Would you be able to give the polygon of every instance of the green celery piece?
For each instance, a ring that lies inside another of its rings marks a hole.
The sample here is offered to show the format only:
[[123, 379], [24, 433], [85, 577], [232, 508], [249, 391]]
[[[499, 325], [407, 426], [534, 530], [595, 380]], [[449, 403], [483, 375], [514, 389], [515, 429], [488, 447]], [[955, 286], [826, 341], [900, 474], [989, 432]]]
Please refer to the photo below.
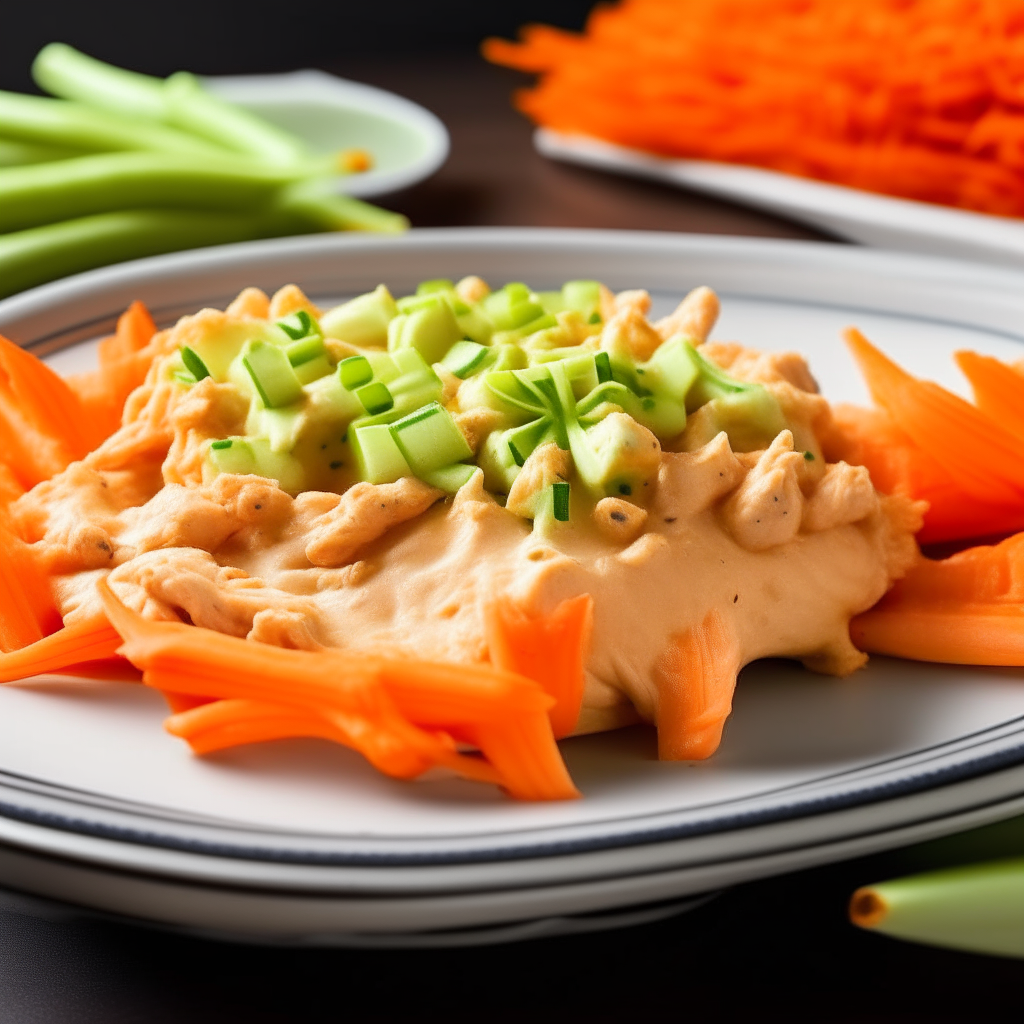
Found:
[[300, 336], [300, 338], [285, 346], [285, 351], [292, 366], [297, 367], [324, 355], [326, 351], [322, 336], [317, 335]]
[[294, 313], [277, 321], [277, 325], [294, 341], [309, 337], [323, 337], [319, 326], [307, 310], [299, 310]]
[[717, 428], [726, 431], [733, 451], [755, 451], [767, 446], [788, 425], [776, 398], [761, 385], [751, 385], [742, 391], [721, 396], [706, 403], [713, 409]]
[[527, 286], [520, 283], [511, 283], [485, 297], [480, 304], [482, 310], [497, 331], [513, 331], [529, 323], [547, 315], [543, 307], [531, 298], [531, 293]]
[[351, 444], [362, 480], [372, 483], [389, 483], [413, 474], [401, 450], [397, 444], [387, 424], [367, 424], [353, 428], [350, 432]]
[[276, 408], [297, 402], [303, 395], [302, 387], [283, 349], [267, 342], [253, 341], [247, 343], [242, 352], [242, 363], [266, 408]]
[[359, 347], [382, 347], [387, 344], [389, 323], [399, 314], [394, 300], [387, 288], [382, 283], [372, 292], [357, 297], [324, 313], [320, 320], [320, 327], [326, 336], [339, 339]]
[[531, 419], [545, 414], [548, 410], [548, 403], [516, 375], [521, 371], [491, 371], [483, 376], [484, 386], [500, 401], [502, 407], [509, 407], [514, 410], [527, 413]]
[[194, 375], [182, 369], [171, 372], [171, 378], [178, 383], [187, 386], [193, 386], [198, 383]]
[[416, 295], [426, 295], [438, 292], [454, 292], [454, 283], [448, 279], [434, 279], [421, 282], [417, 286]]
[[925, 873], [864, 887], [854, 894], [850, 907], [854, 923], [900, 939], [986, 954], [1023, 958], [1024, 951], [1024, 858], [1017, 857]]
[[393, 353], [400, 349], [410, 347], [415, 349], [431, 364], [440, 361], [453, 344], [462, 338], [462, 331], [449, 304], [439, 295], [424, 297], [424, 304], [409, 313], [402, 314], [390, 322], [388, 332], [388, 350]]
[[214, 448], [211, 444], [204, 468], [204, 481], [221, 473], [250, 474], [276, 480], [283, 490], [296, 494], [304, 488], [305, 476], [302, 464], [287, 453], [272, 451], [268, 440], [263, 438], [232, 438], [230, 446]]
[[481, 367], [490, 350], [486, 346], [470, 341], [463, 340], [455, 343], [440, 362], [456, 377], [464, 379]]
[[354, 393], [343, 386], [336, 372], [310, 383], [305, 389], [307, 397], [307, 415], [311, 421], [336, 423], [341, 427], [366, 413], [364, 407]]
[[487, 368], [496, 372], [504, 370], [513, 370], [526, 368], [528, 364], [527, 356], [523, 349], [514, 344], [496, 344], [489, 349], [491, 354], [488, 358], [489, 362]]
[[520, 471], [507, 442], [507, 431], [494, 430], [486, 438], [477, 458], [477, 463], [484, 473], [484, 485], [487, 490], [497, 494], [507, 495]]
[[558, 396], [564, 418], [564, 424], [570, 449], [577, 472], [585, 485], [595, 496], [603, 497], [608, 493], [606, 489], [606, 460], [599, 458], [588, 434], [580, 423], [576, 411], [576, 403], [569, 378], [563, 363], [555, 362], [548, 365]]
[[496, 331], [492, 336], [492, 343], [497, 344], [513, 344], [523, 342], [539, 333], [559, 328], [558, 320], [552, 314], [543, 313], [538, 316], [517, 327]]
[[553, 514], [556, 521], [563, 522], [568, 522], [570, 517], [570, 484], [565, 481], [556, 481], [552, 486], [552, 494]]
[[687, 395], [687, 411], [692, 412], [706, 403], [714, 399], [737, 394], [759, 387], [759, 385], [738, 381], [716, 365], [706, 359], [695, 349], [691, 345], [692, 357], [696, 361], [699, 371], [698, 376]]
[[562, 288], [562, 300], [566, 309], [574, 310], [588, 317], [599, 311], [601, 287], [599, 282], [587, 280], [578, 280], [565, 283]]
[[337, 370], [342, 385], [349, 390], [353, 390], [370, 382], [374, 376], [374, 371], [369, 361], [365, 356], [357, 355], [341, 360], [338, 365]]
[[374, 381], [356, 389], [355, 392], [366, 411], [371, 416], [387, 412], [394, 407], [394, 398], [388, 386], [379, 381]]
[[191, 374], [196, 382], [210, 376], [210, 372], [206, 365], [199, 355], [191, 348], [186, 345], [182, 345], [180, 351], [182, 361], [187, 369]]
[[432, 403], [391, 424], [391, 433], [409, 465], [417, 476], [472, 458], [473, 453], [451, 415], [438, 403]]
[[221, 473], [244, 475], [256, 473], [256, 462], [251, 448], [246, 438], [229, 438], [211, 443], [206, 459], [213, 471], [213, 475]]
[[650, 464], [644, 465], [643, 457], [649, 455], [649, 451], [639, 449], [631, 420], [608, 416], [586, 431], [590, 451], [594, 452], [597, 475], [592, 481], [595, 495], [600, 487], [604, 494], [623, 496], [639, 493], [650, 474]]
[[535, 294], [537, 300], [547, 314], [555, 314], [562, 312], [567, 308], [561, 291], [543, 291]]
[[558, 442], [559, 438], [550, 416], [545, 416], [518, 427], [509, 429], [505, 432], [506, 440], [515, 463], [521, 467], [536, 448], [545, 443], [552, 441]]
[[486, 345], [490, 344], [494, 329], [493, 325], [481, 309], [477, 305], [470, 306], [460, 301], [453, 304], [453, 310], [458, 324], [463, 336], [478, 343]]
[[680, 337], [672, 339], [660, 346], [645, 366], [650, 372], [653, 378], [653, 387], [679, 402], [684, 403], [706, 364], [689, 342]]
[[426, 483], [452, 494], [456, 492], [469, 481], [478, 470], [474, 464], [459, 463], [423, 474], [422, 478]]
[[294, 368], [298, 379], [302, 385], [306, 385], [333, 373], [334, 368], [325, 354], [305, 362]]

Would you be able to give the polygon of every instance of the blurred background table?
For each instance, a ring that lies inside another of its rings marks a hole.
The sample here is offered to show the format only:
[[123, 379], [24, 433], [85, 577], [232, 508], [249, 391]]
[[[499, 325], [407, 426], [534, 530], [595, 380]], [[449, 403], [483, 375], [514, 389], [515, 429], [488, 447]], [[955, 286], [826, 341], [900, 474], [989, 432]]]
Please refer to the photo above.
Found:
[[[461, 950], [379, 951], [279, 949], [226, 944], [84, 919], [42, 920], [0, 901], [0, 1020], [14, 1024], [213, 1022], [443, 1021], [811, 1021], [1018, 1021], [1022, 972], [1020, 962], [928, 949], [860, 932], [846, 921], [846, 902], [855, 887], [905, 870], [890, 854], [741, 886], [687, 915], [646, 926], [585, 936]], [[408, 215], [415, 226], [518, 225], [662, 230], [809, 239], [823, 237], [801, 226], [667, 187], [552, 163], [533, 152], [530, 125], [510, 108], [509, 94], [526, 80], [465, 53], [338, 61], [324, 69], [404, 94], [438, 113], [452, 132], [452, 157], [435, 178], [381, 202]]]

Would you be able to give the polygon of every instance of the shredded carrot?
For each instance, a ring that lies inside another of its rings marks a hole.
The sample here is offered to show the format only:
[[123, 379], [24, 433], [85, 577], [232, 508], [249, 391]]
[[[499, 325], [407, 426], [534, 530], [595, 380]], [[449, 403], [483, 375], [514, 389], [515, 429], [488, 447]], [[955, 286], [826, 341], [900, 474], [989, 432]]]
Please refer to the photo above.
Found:
[[564, 601], [548, 616], [531, 616], [508, 598], [496, 600], [489, 609], [487, 624], [487, 638], [492, 662], [500, 668], [519, 673], [538, 682], [556, 702], [549, 713], [555, 736], [561, 738], [572, 733], [581, 710], [585, 680], [585, 670], [593, 621], [593, 600], [588, 593]]
[[1024, 216], [1024, 116], [1019, 89], [1024, 20], [1017, 0], [626, 0], [595, 6], [581, 34], [538, 25], [524, 27], [519, 44], [488, 39], [482, 51], [493, 62], [540, 75], [539, 84], [516, 95], [517, 106], [539, 124], [563, 132], [591, 136], [662, 155], [749, 164], [878, 192], [1009, 216]]
[[[215, 699], [216, 703], [182, 711], [170, 720], [171, 731], [206, 750], [276, 736], [301, 734], [327, 736], [360, 752], [381, 771], [398, 778], [411, 778], [434, 765], [447, 767], [469, 778], [496, 778], [509, 794], [520, 799], [563, 799], [578, 796], [557, 750], [547, 714], [552, 701], [533, 680], [486, 665], [452, 665], [327, 650], [312, 652], [276, 648], [190, 625], [145, 620], [119, 602], [104, 580], [97, 584], [108, 618], [124, 640], [121, 652], [143, 672], [143, 683], [165, 692]], [[274, 731], [266, 705], [288, 708], [280, 730]], [[480, 749], [484, 760], [458, 752], [456, 741], [470, 742]]]
[[8, 653], [0, 654], [0, 684], [47, 672], [62, 672], [72, 668], [72, 674], [87, 674], [83, 663], [112, 660], [122, 643], [120, 636], [104, 618], [63, 627], [18, 648], [10, 648]]
[[874, 608], [856, 617], [851, 623], [851, 636], [856, 646], [868, 652], [944, 663], [1008, 666], [1024, 666], [1024, 534], [1018, 534], [996, 545], [971, 548], [940, 561], [922, 559]]
[[731, 711], [733, 693], [741, 663], [736, 639], [718, 612], [710, 611], [700, 625], [676, 635], [654, 666], [658, 697], [657, 717], [659, 758], [663, 760], [701, 760], [710, 757], [718, 748], [725, 722]]
[[120, 426], [124, 404], [129, 394], [144, 382], [155, 354], [149, 347], [157, 328], [146, 306], [141, 301], [134, 301], [119, 318], [116, 333], [100, 342], [98, 353], [99, 368], [95, 371], [69, 378], [68, 384], [77, 395], [95, 426], [96, 443], [112, 434]]
[[16, 533], [5, 510], [0, 510], [0, 652], [12, 652], [36, 643], [59, 627], [60, 619], [52, 600], [48, 578], [37, 565], [28, 546]]
[[960, 352], [956, 358], [974, 384], [979, 404], [972, 404], [932, 383], [916, 379], [882, 354], [858, 332], [851, 330], [845, 336], [879, 407], [867, 410], [841, 405], [833, 408], [833, 428], [824, 440], [826, 459], [867, 466], [877, 489], [929, 502], [918, 540], [924, 544], [1001, 535], [1024, 528], [1024, 435], [1017, 434], [1012, 412], [993, 403], [1012, 405], [1012, 386], [1024, 380], [1016, 370], [989, 357]]
[[66, 382], [37, 358], [0, 335], [0, 450], [7, 465], [21, 486], [28, 488], [64, 469], [70, 462], [82, 457], [95, 446], [98, 440], [79, 399]]

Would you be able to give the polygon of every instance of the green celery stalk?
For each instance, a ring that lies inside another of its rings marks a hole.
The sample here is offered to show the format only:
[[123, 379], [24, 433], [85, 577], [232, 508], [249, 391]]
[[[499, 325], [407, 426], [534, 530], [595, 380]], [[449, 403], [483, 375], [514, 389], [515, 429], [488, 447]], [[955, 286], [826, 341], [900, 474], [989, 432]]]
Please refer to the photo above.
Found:
[[177, 72], [164, 83], [170, 123], [238, 152], [255, 158], [274, 166], [301, 166], [309, 163], [312, 157], [302, 140], [242, 108], [220, 99], [204, 90], [195, 76], [187, 72]]
[[92, 58], [65, 44], [55, 42], [47, 45], [37, 54], [31, 69], [34, 81], [43, 89], [55, 96], [84, 103], [126, 117], [164, 121], [168, 119], [169, 109], [162, 79], [125, 70]]
[[863, 887], [852, 896], [849, 915], [854, 924], [901, 939], [974, 952], [1024, 958], [1024, 857], [925, 873]]
[[305, 227], [296, 220], [272, 213], [216, 213], [208, 211], [166, 210], [129, 210], [95, 215], [0, 235], [0, 297], [70, 274], [121, 261], [184, 249], [248, 240], [268, 236], [301, 232]]
[[322, 180], [302, 181], [283, 190], [277, 201], [278, 207], [284, 211], [303, 218], [323, 230], [358, 230], [389, 234], [401, 233], [408, 229], [410, 223], [403, 215], [385, 210], [349, 196], [340, 195], [329, 191], [329, 182]]
[[234, 211], [249, 209], [269, 203], [282, 186], [295, 180], [294, 172], [249, 164], [229, 157], [222, 159], [183, 157], [153, 152], [122, 152], [84, 156], [25, 167], [0, 169], [0, 232], [16, 231], [42, 224], [116, 210], [153, 207], [172, 207]]
[[76, 148], [87, 151], [132, 150], [146, 150], [202, 158], [225, 156], [229, 151], [206, 140], [168, 126], [144, 120], [133, 120], [70, 101], [0, 91], [0, 135], [19, 140], [51, 146]]

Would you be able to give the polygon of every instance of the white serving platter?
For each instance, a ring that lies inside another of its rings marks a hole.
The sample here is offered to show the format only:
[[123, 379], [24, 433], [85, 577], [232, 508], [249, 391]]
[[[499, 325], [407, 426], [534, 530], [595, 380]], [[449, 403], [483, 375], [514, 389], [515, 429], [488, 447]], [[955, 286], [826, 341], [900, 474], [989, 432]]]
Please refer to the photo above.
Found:
[[363, 148], [371, 154], [375, 164], [369, 171], [337, 178], [336, 183], [339, 192], [366, 198], [378, 196], [406, 188], [430, 176], [444, 164], [449, 151], [449, 136], [443, 123], [426, 108], [386, 90], [350, 81], [314, 69], [280, 74], [247, 76], [220, 76], [203, 79], [206, 86], [219, 95], [302, 137], [314, 153], [329, 154], [340, 149]]
[[883, 195], [753, 167], [707, 161], [665, 158], [590, 137], [539, 129], [534, 134], [536, 149], [550, 158], [636, 177], [650, 178], [764, 210], [815, 227], [837, 237], [887, 249], [976, 260], [1020, 267], [1024, 266], [1024, 220], [995, 216]]
[[[847, 681], [816, 676], [783, 662], [762, 663], [744, 671], [720, 752], [703, 764], [658, 763], [650, 731], [641, 727], [563, 742], [564, 754], [585, 799], [557, 804], [514, 804], [488, 788], [438, 776], [407, 785], [380, 777], [351, 752], [313, 740], [261, 745], [198, 760], [160, 728], [165, 711], [158, 696], [138, 686], [46, 678], [0, 689], [0, 885], [166, 925], [272, 941], [372, 944], [478, 941], [584, 928], [577, 915], [662, 914], [686, 905], [685, 898], [748, 879], [910, 842], [1007, 817], [1024, 809], [1024, 672], [911, 664], [878, 658]], [[614, 288], [649, 287], [660, 313], [693, 286], [708, 283], [722, 295], [724, 314], [715, 336], [766, 348], [792, 348], [807, 354], [827, 396], [862, 401], [865, 392], [838, 337], [853, 322], [912, 370], [959, 388], [950, 353], [964, 346], [1012, 359], [1024, 354], [1024, 276], [1011, 270], [831, 245], [647, 233], [496, 229], [415, 231], [402, 238], [327, 236], [260, 242], [165, 256], [90, 272], [0, 302], [0, 332], [47, 356], [64, 373], [88, 367], [94, 340], [132, 299], [141, 298], [164, 323], [204, 305], [223, 305], [246, 284], [272, 289], [292, 280], [324, 302], [366, 290], [383, 280], [400, 293], [424, 278], [477, 273], [495, 283], [523, 279], [542, 289], [575, 277], [598, 277]]]

